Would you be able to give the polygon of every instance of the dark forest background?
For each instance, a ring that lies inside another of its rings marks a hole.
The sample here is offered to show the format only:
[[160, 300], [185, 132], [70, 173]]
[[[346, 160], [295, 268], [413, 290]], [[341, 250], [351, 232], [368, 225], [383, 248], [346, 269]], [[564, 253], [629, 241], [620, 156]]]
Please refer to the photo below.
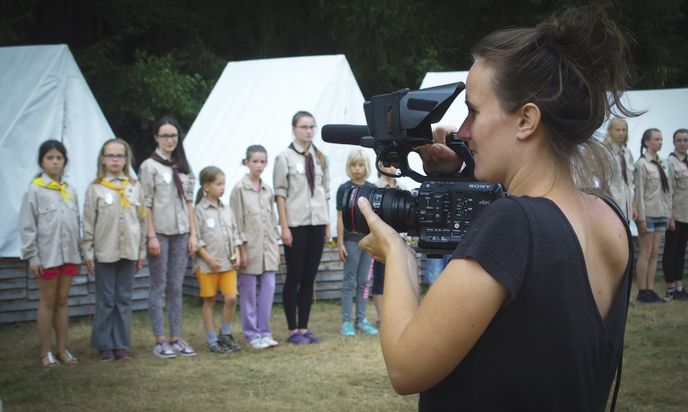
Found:
[[[278, 57], [345, 53], [365, 97], [405, 87], [416, 88], [427, 71], [466, 70], [470, 67], [470, 47], [485, 34], [502, 27], [532, 25], [560, 8], [589, 2], [569, 0], [453, 0], [312, 0], [290, 1], [248, 0], [0, 0], [0, 46], [65, 43], [69, 45], [85, 77], [116, 135], [133, 143], [137, 154], [149, 153], [153, 146], [149, 126], [159, 115], [168, 114], [177, 117], [188, 129], [228, 61]], [[633, 37], [633, 89], [687, 87], [688, 83], [688, 0], [626, 0], [607, 2], [609, 15]]]

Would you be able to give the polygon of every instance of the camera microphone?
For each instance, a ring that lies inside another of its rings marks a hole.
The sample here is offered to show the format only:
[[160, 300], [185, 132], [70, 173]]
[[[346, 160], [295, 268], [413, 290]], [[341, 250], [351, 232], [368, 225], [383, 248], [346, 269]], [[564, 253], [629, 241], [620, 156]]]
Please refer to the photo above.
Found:
[[328, 124], [323, 126], [321, 134], [323, 141], [330, 143], [357, 145], [365, 147], [371, 147], [374, 140], [371, 136], [368, 127], [364, 125], [334, 124]]

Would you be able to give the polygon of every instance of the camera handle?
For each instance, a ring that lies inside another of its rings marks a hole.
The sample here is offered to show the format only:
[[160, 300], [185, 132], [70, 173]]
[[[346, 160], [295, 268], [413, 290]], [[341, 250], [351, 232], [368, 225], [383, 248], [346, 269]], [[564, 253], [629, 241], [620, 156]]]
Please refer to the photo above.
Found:
[[393, 160], [397, 163], [400, 171], [399, 175], [390, 174], [378, 168], [378, 171], [382, 174], [389, 177], [396, 177], [408, 176], [418, 183], [422, 183], [428, 180], [439, 181], [474, 180], [474, 171], [475, 165], [473, 156], [468, 147], [467, 143], [459, 138], [456, 132], [447, 135], [446, 145], [455, 152], [459, 159], [463, 161], [464, 167], [454, 174], [449, 175], [436, 173], [427, 173], [427, 175], [422, 175], [409, 167], [408, 156], [411, 152], [418, 152], [416, 148], [408, 147], [395, 147], [391, 146], [383, 149], [378, 153], [378, 164], [380, 159], [385, 159], [392, 154], [398, 154], [398, 158]]

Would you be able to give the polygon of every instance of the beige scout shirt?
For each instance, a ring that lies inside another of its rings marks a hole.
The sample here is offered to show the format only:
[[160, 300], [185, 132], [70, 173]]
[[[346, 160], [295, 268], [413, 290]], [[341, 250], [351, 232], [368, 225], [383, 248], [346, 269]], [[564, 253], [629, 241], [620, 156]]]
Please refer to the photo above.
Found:
[[[68, 184], [66, 189], [72, 198], [65, 203], [60, 195], [60, 191], [43, 188], [32, 183], [23, 198], [20, 213], [20, 236], [22, 244], [21, 252], [23, 259], [28, 260], [31, 266], [41, 265], [45, 268], [51, 268], [60, 266], [66, 263], [75, 264], [81, 263], [81, 258], [79, 250], [79, 215], [77, 194], [75, 188]], [[53, 181], [46, 174], [42, 174], [41, 178], [47, 184]]]
[[[83, 234], [81, 242], [81, 250], [85, 260], [95, 260], [102, 263], [110, 263], [125, 259], [135, 261], [146, 257], [146, 232], [145, 209], [141, 185], [136, 181], [130, 180], [124, 190], [126, 196], [129, 202], [129, 207], [121, 206], [118, 191], [95, 182], [90, 184], [86, 193], [83, 217]], [[106, 176], [106, 180], [120, 187], [126, 178], [123, 174], [117, 177], [111, 176]]]
[[[276, 158], [273, 173], [273, 180], [275, 195], [286, 198], [287, 225], [291, 227], [315, 225], [325, 225], [329, 223], [329, 214], [327, 203], [330, 197], [329, 178], [326, 169], [324, 174], [320, 162], [316, 154], [311, 144], [308, 152], [313, 156], [315, 173], [315, 187], [312, 195], [307, 181], [304, 156], [289, 148], [282, 151]], [[303, 153], [304, 149], [294, 142], [296, 149]]]
[[242, 273], [259, 275], [267, 271], [277, 271], [279, 263], [279, 248], [278, 243], [279, 235], [275, 212], [272, 189], [268, 185], [261, 181], [260, 190], [256, 189], [247, 174], [234, 187], [231, 193], [230, 205], [236, 218], [238, 228], [245, 246], [248, 263], [246, 269]]
[[682, 161], [687, 157], [675, 152], [674, 151], [675, 156], [669, 156], [666, 162], [668, 166], [669, 173], [668, 174], [670, 181], [672, 181], [674, 192], [673, 191], [672, 217], [679, 222], [688, 223], [688, 166]]
[[[671, 217], [672, 189], [672, 181], [668, 178], [669, 188], [669, 192], [662, 191], [660, 173], [656, 165], [652, 163], [641, 155], [635, 166], [636, 170], [635, 182], [636, 188], [635, 197], [639, 221], [645, 221], [646, 217], [667, 218]], [[665, 167], [664, 163], [660, 161], [661, 167]]]
[[[613, 169], [610, 184], [610, 188], [611, 196], [617, 203], [627, 219], [631, 219], [632, 205], [633, 201], [634, 189], [633, 181], [635, 168], [631, 152], [626, 146], [618, 144], [615, 142], [605, 142], [610, 151], [613, 159], [612, 166]], [[621, 162], [621, 158], [625, 159], [626, 165], [626, 180], [624, 180]]]
[[[177, 235], [190, 232], [189, 217], [187, 203], [193, 201], [193, 191], [195, 180], [193, 173], [185, 174], [180, 174], [185, 191], [186, 203], [179, 198], [174, 181], [172, 168], [161, 164], [154, 160], [149, 158], [142, 163], [140, 169], [140, 181], [143, 189], [145, 206], [151, 209], [152, 213], [153, 225], [155, 232], [165, 235]], [[156, 151], [160, 156], [165, 157], [157, 148]]]
[[[198, 246], [206, 249], [207, 253], [221, 261], [221, 267], [220, 272], [228, 271], [232, 269], [234, 265], [230, 258], [234, 255], [234, 248], [242, 243], [235, 218], [231, 209], [220, 202], [220, 206], [218, 209], [210, 203], [207, 198], [203, 198], [194, 208]], [[213, 272], [197, 252], [195, 260], [195, 265], [202, 271], [208, 273]]]

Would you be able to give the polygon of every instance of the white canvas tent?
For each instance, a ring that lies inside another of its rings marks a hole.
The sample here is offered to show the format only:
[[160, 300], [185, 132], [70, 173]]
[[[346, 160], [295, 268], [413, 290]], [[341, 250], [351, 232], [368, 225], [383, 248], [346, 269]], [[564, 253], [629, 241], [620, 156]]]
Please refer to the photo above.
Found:
[[[673, 150], [673, 133], [680, 128], [688, 128], [686, 103], [688, 102], [688, 88], [678, 89], [629, 90], [625, 93], [622, 100], [626, 107], [633, 111], [646, 112], [640, 116], [626, 119], [628, 123], [629, 137], [627, 146], [633, 154], [634, 160], [640, 156], [640, 144], [643, 132], [649, 128], [656, 128], [663, 132], [663, 146], [659, 157], [666, 158]], [[427, 73], [422, 83], [421, 88], [429, 87], [461, 81], [465, 83], [468, 71], [458, 72], [431, 72]], [[461, 94], [451, 106], [440, 123], [460, 126], [467, 114], [467, 110], [464, 105], [465, 95]], [[601, 139], [606, 134], [607, 122], [605, 122], [596, 133], [597, 137]], [[632, 234], [638, 233], [634, 222], [630, 223]]]
[[2, 185], [0, 192], [0, 257], [20, 257], [20, 242], [17, 231], [19, 210], [22, 197], [32, 179], [40, 170], [37, 163], [38, 149], [43, 140], [54, 139], [62, 141], [66, 146], [69, 160], [66, 172], [67, 180], [77, 187], [81, 203], [88, 183], [95, 177], [97, 152], [104, 141], [112, 137], [113, 133], [66, 44], [41, 46], [0, 47], [0, 154], [0, 181]]
[[[645, 113], [638, 117], [626, 119], [629, 127], [629, 137], [628, 146], [636, 160], [640, 154], [640, 143], [643, 132], [649, 128], [657, 128], [663, 132], [664, 144], [659, 156], [666, 158], [673, 150], [672, 136], [675, 130], [682, 128], [688, 128], [688, 108], [688, 88], [683, 89], [668, 89], [634, 90], [626, 91], [622, 100], [627, 107], [634, 111], [645, 111]], [[461, 81], [465, 83], [468, 72], [463, 70], [458, 72], [431, 72], [427, 73], [422, 83], [421, 88], [429, 87]], [[455, 101], [445, 115], [441, 123], [452, 124], [459, 127], [467, 113], [464, 102], [466, 96], [462, 93]], [[603, 136], [606, 132], [607, 122], [598, 131], [599, 136]]]
[[[319, 129], [324, 125], [332, 123], [365, 124], [363, 105], [364, 99], [344, 55], [332, 55], [241, 61], [228, 63], [188, 133], [184, 143], [188, 159], [196, 174], [205, 166], [214, 165], [222, 169], [226, 176], [226, 201], [233, 186], [248, 170], [240, 164], [246, 149], [250, 144], [261, 144], [267, 149], [269, 162], [262, 179], [272, 186], [272, 173], [275, 156], [289, 145], [293, 138], [291, 127], [292, 116], [299, 110], [306, 110], [313, 114], [319, 127], [313, 143], [328, 156], [331, 187], [330, 218], [334, 237], [336, 224], [335, 199], [337, 187], [348, 179], [345, 173], [346, 156], [355, 146], [336, 145], [322, 142]], [[373, 166], [374, 154], [371, 149], [365, 149]]]

